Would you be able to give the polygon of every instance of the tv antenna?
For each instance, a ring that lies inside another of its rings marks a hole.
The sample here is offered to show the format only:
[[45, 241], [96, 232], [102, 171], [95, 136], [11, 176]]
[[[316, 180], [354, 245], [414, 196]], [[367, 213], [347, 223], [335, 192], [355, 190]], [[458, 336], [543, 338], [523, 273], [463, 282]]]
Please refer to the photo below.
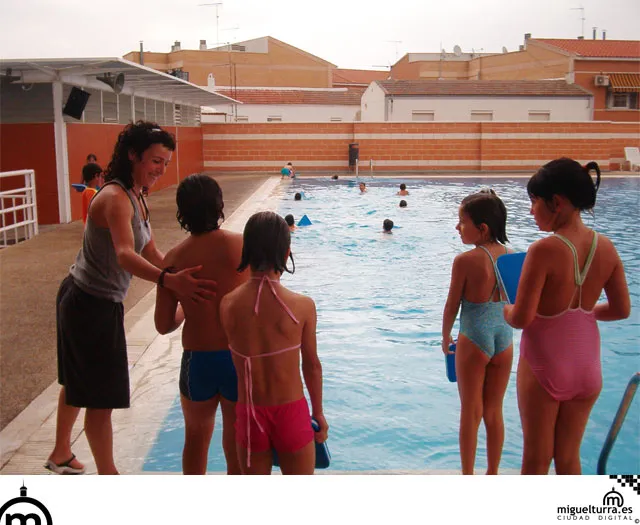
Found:
[[216, 11], [216, 42], [220, 42], [219, 35], [219, 7], [223, 5], [223, 3], [221, 2], [216, 2], [212, 3], [198, 4], [198, 6], [203, 7], [215, 7]]
[[585, 19], [584, 12], [585, 10], [583, 6], [575, 8], [570, 8], [570, 10], [580, 10], [581, 12], [581, 18], [580, 16], [581, 24], [581, 37], [584, 38], [584, 25]]
[[459, 45], [455, 45], [453, 49], [453, 51], [456, 57], [460, 57], [462, 54], [462, 50], [460, 46]]
[[396, 63], [398, 60], [398, 44], [401, 44], [402, 42], [403, 41], [393, 40], [388, 40], [385, 42], [392, 43], [395, 45], [395, 52], [396, 58], [395, 56]]

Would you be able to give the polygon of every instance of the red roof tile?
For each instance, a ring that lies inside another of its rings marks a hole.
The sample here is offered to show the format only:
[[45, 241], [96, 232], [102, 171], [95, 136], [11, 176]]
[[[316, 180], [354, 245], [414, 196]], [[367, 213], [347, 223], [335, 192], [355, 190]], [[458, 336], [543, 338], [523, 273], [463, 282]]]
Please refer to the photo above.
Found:
[[333, 69], [333, 84], [360, 84], [367, 85], [376, 80], [386, 80], [389, 76], [389, 71], [364, 70], [350, 69]]
[[387, 94], [397, 96], [455, 96], [568, 96], [589, 96], [592, 94], [574, 84], [569, 84], [562, 80], [555, 81], [551, 80], [389, 80], [376, 82]]
[[349, 105], [360, 106], [362, 91], [345, 89], [323, 90], [263, 89], [217, 89], [216, 92], [228, 96], [245, 104], [275, 105], [288, 104], [313, 105]]
[[640, 59], [640, 41], [626, 40], [597, 40], [557, 39], [532, 39], [528, 42], [538, 42], [559, 48], [565, 51], [582, 57], [597, 58], [633, 58]]

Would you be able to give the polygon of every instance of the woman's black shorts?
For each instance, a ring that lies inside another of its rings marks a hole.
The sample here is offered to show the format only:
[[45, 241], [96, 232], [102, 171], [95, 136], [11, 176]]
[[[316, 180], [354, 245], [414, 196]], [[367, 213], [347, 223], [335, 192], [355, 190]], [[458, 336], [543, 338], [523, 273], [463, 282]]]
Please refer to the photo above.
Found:
[[71, 406], [102, 409], [128, 408], [130, 404], [129, 374], [124, 324], [124, 310], [122, 304], [96, 297], [81, 290], [70, 275], [60, 285], [56, 303], [58, 370], [58, 382], [65, 387], [66, 403]]

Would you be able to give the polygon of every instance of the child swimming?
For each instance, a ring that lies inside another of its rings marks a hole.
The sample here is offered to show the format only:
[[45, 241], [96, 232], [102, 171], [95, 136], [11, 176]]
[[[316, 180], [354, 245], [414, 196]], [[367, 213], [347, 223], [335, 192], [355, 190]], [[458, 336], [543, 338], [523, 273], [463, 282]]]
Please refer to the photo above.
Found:
[[[315, 303], [311, 298], [292, 292], [280, 284], [282, 272], [294, 273], [285, 266], [290, 256], [290, 231], [284, 219], [273, 212], [261, 212], [253, 215], [246, 223], [243, 237], [244, 241], [239, 271], [250, 268], [251, 279], [226, 296], [221, 302], [221, 317], [238, 374], [239, 386], [239, 398], [236, 407], [236, 438], [241, 469], [246, 474], [270, 474], [273, 462], [272, 448], [277, 451], [282, 474], [313, 474], [315, 465], [315, 441], [322, 443], [327, 439], [328, 425], [323, 414], [322, 393], [322, 366], [317, 354]], [[300, 374], [300, 362], [311, 405], [311, 414], [303, 392], [303, 383]], [[318, 422], [320, 430], [314, 434], [311, 425], [311, 415]]]
[[459, 221], [456, 227], [463, 243], [475, 245], [474, 249], [456, 256], [453, 263], [450, 287], [443, 315], [442, 330], [442, 349], [445, 354], [450, 353], [451, 331], [461, 304], [460, 330], [455, 355], [456, 373], [461, 405], [459, 440], [463, 474], [473, 474], [477, 445], [477, 436], [480, 423], [484, 419], [487, 439], [487, 474], [497, 474], [504, 441], [504, 427], [502, 408], [512, 364], [512, 330], [503, 318], [503, 308], [506, 303], [502, 299], [504, 291], [500, 287], [495, 264], [496, 259], [507, 252], [506, 209], [502, 201], [493, 190], [485, 190], [465, 197], [459, 208]]
[[[597, 321], [611, 321], [625, 319], [630, 315], [630, 300], [623, 265], [613, 244], [608, 238], [588, 228], [582, 221], [581, 212], [594, 208], [602, 174], [596, 162], [590, 162], [584, 167], [572, 159], [560, 158], [546, 164], [528, 181], [527, 189], [531, 202], [531, 212], [539, 229], [553, 234], [532, 244], [524, 261], [515, 305], [505, 305], [504, 316], [511, 326], [523, 329], [517, 373], [517, 389], [524, 441], [522, 474], [547, 474], [553, 459], [556, 474], [581, 474], [580, 445], [591, 410], [599, 396], [602, 386], [600, 339]], [[607, 302], [596, 303], [604, 289]], [[596, 171], [595, 184], [590, 173]]]

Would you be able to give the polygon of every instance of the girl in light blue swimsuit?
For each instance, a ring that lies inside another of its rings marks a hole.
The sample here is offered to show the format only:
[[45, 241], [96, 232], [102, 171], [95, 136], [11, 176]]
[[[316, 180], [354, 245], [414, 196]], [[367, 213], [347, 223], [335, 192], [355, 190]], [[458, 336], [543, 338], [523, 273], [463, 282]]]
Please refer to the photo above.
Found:
[[460, 450], [463, 474], [473, 474], [477, 444], [477, 435], [480, 422], [484, 419], [487, 437], [487, 474], [497, 474], [504, 440], [504, 426], [502, 412], [502, 405], [512, 366], [512, 330], [504, 320], [503, 311], [505, 294], [499, 283], [495, 261], [501, 255], [507, 253], [506, 218], [506, 208], [493, 190], [484, 190], [464, 198], [459, 209], [459, 221], [456, 227], [464, 244], [472, 244], [476, 247], [455, 257], [453, 264], [451, 283], [443, 315], [442, 336], [442, 347], [445, 354], [450, 353], [451, 331], [461, 305], [460, 331], [456, 348], [456, 373], [461, 404], [460, 429]]

